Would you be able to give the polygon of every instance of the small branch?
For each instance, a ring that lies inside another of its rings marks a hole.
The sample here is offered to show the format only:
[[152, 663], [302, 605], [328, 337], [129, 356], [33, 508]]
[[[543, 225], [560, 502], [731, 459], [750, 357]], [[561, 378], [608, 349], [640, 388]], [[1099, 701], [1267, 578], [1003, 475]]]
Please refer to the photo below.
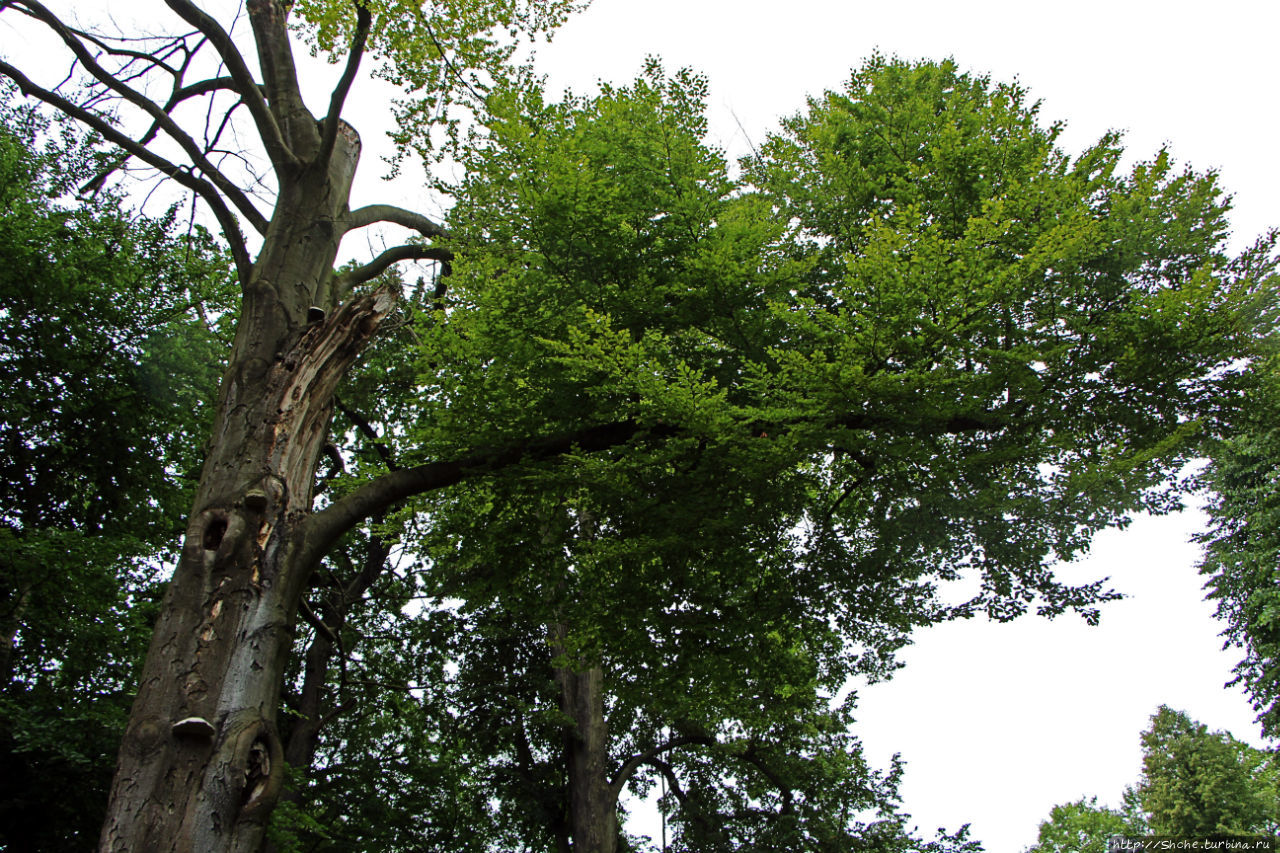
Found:
[[663, 753], [680, 746], [692, 744], [711, 746], [716, 745], [717, 741], [713, 738], [702, 736], [681, 736], [669, 740], [664, 743], [631, 757], [623, 764], [609, 784], [612, 793], [615, 798], [619, 796], [623, 787], [639, 767], [645, 764], [657, 766], [654, 760]]
[[687, 796], [680, 785], [679, 780], [674, 771], [674, 768], [669, 764], [655, 757], [651, 757], [644, 762], [659, 770], [666, 778], [669, 790], [676, 798], [683, 809], [687, 802]]
[[346, 66], [340, 80], [331, 94], [328, 114], [323, 121], [321, 144], [317, 162], [326, 164], [335, 146], [343, 107], [354, 80], [365, 49], [372, 20], [372, 16], [367, 6], [366, 0], [354, 0], [357, 17], [356, 29], [349, 49]]
[[299, 610], [304, 620], [331, 643], [337, 643], [337, 638], [333, 630], [326, 625], [313, 611], [304, 597], [300, 602], [300, 606]]
[[434, 260], [447, 264], [454, 256], [450, 250], [439, 247], [426, 247], [407, 244], [388, 249], [367, 264], [335, 276], [332, 283], [332, 291], [340, 299], [353, 288], [375, 278], [396, 262], [408, 260]]
[[370, 422], [359, 413], [348, 407], [340, 399], [335, 397], [334, 401], [336, 407], [371, 443], [385, 466], [392, 471], [399, 470], [401, 466], [396, 463], [386, 443], [377, 433]]
[[29, 14], [42, 22], [58, 35], [77, 58], [89, 74], [103, 85], [146, 113], [184, 150], [194, 166], [206, 175], [208, 179], [254, 227], [260, 233], [265, 233], [267, 220], [242, 191], [213, 165], [204, 155], [196, 141], [183, 130], [162, 107], [124, 83], [100, 65], [92, 53], [52, 12], [34, 0], [24, 0]]
[[345, 233], [380, 222], [396, 224], [416, 231], [429, 239], [443, 239], [449, 237], [448, 231], [442, 226], [424, 215], [388, 204], [376, 204], [359, 208], [348, 215]]

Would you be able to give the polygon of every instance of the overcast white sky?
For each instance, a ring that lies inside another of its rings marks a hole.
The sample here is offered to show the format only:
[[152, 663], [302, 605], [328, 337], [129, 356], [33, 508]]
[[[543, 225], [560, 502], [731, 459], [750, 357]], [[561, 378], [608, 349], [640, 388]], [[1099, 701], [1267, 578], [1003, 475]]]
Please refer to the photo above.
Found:
[[[805, 96], [840, 86], [849, 71], [874, 50], [911, 58], [955, 58], [964, 69], [1020, 81], [1042, 100], [1045, 120], [1067, 120], [1066, 147], [1076, 151], [1110, 128], [1125, 129], [1130, 152], [1145, 158], [1166, 142], [1179, 161], [1220, 171], [1223, 184], [1236, 198], [1234, 229], [1237, 245], [1279, 222], [1280, 177], [1275, 166], [1275, 40], [1280, 31], [1280, 3], [1222, 0], [1214, 3], [1142, 0], [1083, 0], [1052, 4], [1027, 0], [876, 2], [717, 0], [598, 0], [539, 51], [554, 86], [589, 91], [598, 79], [624, 83], [635, 76], [647, 54], [659, 55], [670, 68], [688, 65], [710, 75], [713, 140], [735, 157], [772, 129], [777, 118], [801, 110]], [[1187, 541], [1203, 520], [1190, 512], [1161, 519], [1139, 519], [1126, 531], [1103, 534], [1089, 559], [1064, 571], [1081, 580], [1107, 576], [1131, 598], [1105, 609], [1101, 627], [1089, 628], [1075, 617], [991, 625], [975, 620], [924, 631], [904, 656], [907, 666], [892, 682], [861, 690], [859, 734], [880, 764], [897, 751], [908, 761], [903, 803], [924, 832], [968, 822], [990, 852], [1015, 853], [1034, 841], [1037, 824], [1054, 804], [1092, 793], [1113, 804], [1139, 773], [1138, 735], [1159, 703], [1168, 703], [1211, 725], [1257, 743], [1253, 714], [1240, 692], [1223, 688], [1238, 654], [1224, 651], [1194, 568], [1199, 551]], [[352, 97], [371, 117], [356, 122], [372, 155], [381, 147], [376, 126], [387, 90], [361, 80]], [[390, 197], [374, 180], [378, 164], [367, 162], [353, 201], [422, 201], [414, 185], [401, 181]], [[6, 27], [0, 33], [6, 54], [17, 49]]]

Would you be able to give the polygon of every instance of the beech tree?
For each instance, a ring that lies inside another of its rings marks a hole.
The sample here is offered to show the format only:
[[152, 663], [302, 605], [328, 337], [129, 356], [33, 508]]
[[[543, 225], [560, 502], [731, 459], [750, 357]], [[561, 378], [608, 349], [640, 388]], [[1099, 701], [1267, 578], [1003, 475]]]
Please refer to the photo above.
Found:
[[[1210, 177], [1172, 171], [1167, 156], [1120, 176], [1112, 138], [1072, 163], [1015, 89], [958, 73], [953, 65], [873, 60], [745, 164], [757, 188], [729, 182], [723, 158], [701, 145], [704, 82], [686, 74], [667, 80], [655, 66], [634, 85], [557, 103], [520, 86], [496, 92], [451, 214], [456, 252], [446, 322], [425, 318], [418, 331], [424, 396], [435, 401], [417, 422], [379, 431], [407, 453], [457, 453], [478, 434], [498, 445], [523, 432], [564, 430], [579, 419], [647, 421], [653, 431], [626, 447], [504, 469], [418, 503], [412, 542], [431, 563], [421, 583], [440, 600], [464, 601], [476, 634], [502, 637], [462, 656], [459, 694], [442, 686], [417, 719], [440, 721], [479, 772], [458, 787], [501, 799], [493, 838], [518, 815], [574, 849], [612, 850], [617, 796], [627, 777], [670, 781], [681, 845], [709, 850], [767, 839], [793, 850], [818, 843], [837, 797], [803, 821], [805, 782], [823, 778], [814, 764], [751, 786], [737, 749], [762, 757], [816, 688], [838, 689], [850, 672], [883, 674], [912, 626], [982, 611], [1006, 619], [1030, 607], [1051, 615], [1074, 607], [1091, 616], [1107, 590], [1056, 584], [1046, 565], [1085, 546], [1091, 524], [1113, 523], [1129, 507], [1165, 507], [1174, 497], [1163, 477], [1220, 404], [1212, 364], [1232, 348], [1231, 289], [1239, 286], [1217, 250], [1222, 210]], [[1109, 378], [1056, 378], [1089, 365], [1108, 366], [1140, 336], [1200, 378], [1172, 383], [1133, 365]], [[1197, 220], [1203, 227], [1172, 238], [1160, 251], [1184, 261], [1178, 288], [1139, 276], [1153, 246], [1129, 221]], [[905, 354], [876, 354], [876, 322], [911, 322], [921, 307], [881, 309], [932, 291], [938, 317], [954, 317], [944, 348], [934, 326], [879, 338]], [[949, 606], [936, 595], [941, 581], [978, 570], [986, 586], [973, 600]], [[1028, 382], [1023, 400], [974, 403], [957, 389], [988, 393], [1015, 379]], [[870, 414], [849, 412], [849, 371], [861, 363]], [[365, 740], [341, 728], [336, 767], [351, 768]], [[1121, 447], [1104, 438], [1118, 418], [1145, 425]], [[442, 772], [436, 745], [420, 744], [423, 774]], [[1004, 283], [946, 278], [972, 265]], [[802, 192], [826, 205], [826, 220], [799, 210]], [[1072, 479], [1087, 470], [1103, 478], [1091, 489]], [[781, 738], [798, 757], [815, 744]], [[868, 351], [825, 352], [861, 339]], [[1165, 287], [1158, 310], [1138, 307]], [[517, 683], [497, 687], [499, 664]], [[1038, 219], [1015, 206], [1037, 199]]]
[[[499, 69], [512, 49], [491, 33], [547, 30], [562, 18], [567, 2], [464, 3], [435, 6], [305, 3], [293, 15], [322, 43], [345, 53], [344, 71], [318, 118], [304, 102], [293, 52], [289, 2], [252, 2], [245, 8], [258, 62], [252, 64], [229, 26], [189, 0], [168, 3], [173, 35], [151, 37], [90, 31], [39, 2], [5, 2], [6, 24], [41, 26], [60, 39], [73, 58], [75, 83], [66, 87], [37, 81], [6, 61], [0, 69], [22, 92], [83, 123], [121, 151], [117, 169], [134, 163], [156, 170], [196, 196], [216, 220], [233, 258], [241, 291], [236, 329], [179, 558], [158, 619], [119, 756], [101, 847], [113, 850], [257, 850], [284, 777], [283, 749], [274, 721], [300, 595], [319, 559], [358, 521], [413, 492], [454, 482], [489, 459], [490, 453], [416, 466], [348, 495], [317, 513], [313, 504], [314, 475], [327, 432], [334, 388], [392, 310], [399, 295], [391, 288], [362, 288], [390, 265], [406, 259], [447, 259], [440, 225], [414, 212], [380, 205], [351, 210], [348, 201], [359, 160], [360, 138], [341, 113], [367, 49], [383, 59], [386, 72], [422, 96], [414, 102], [427, 112], [470, 97], [478, 78]], [[406, 225], [423, 239], [387, 249], [366, 264], [339, 274], [333, 264], [343, 235], [383, 221]], [[270, 174], [240, 171], [227, 136], [239, 110], [244, 114]], [[553, 452], [574, 443], [567, 436], [510, 448], [498, 457]], [[584, 433], [581, 440], [618, 440], [616, 432]], [[261, 180], [269, 185], [265, 205], [251, 194]]]
[[[1092, 533], [1140, 508], [1167, 509], [1177, 501], [1170, 481], [1216, 408], [1235, 342], [1230, 301], [1243, 284], [1222, 249], [1225, 206], [1211, 176], [1175, 172], [1164, 152], [1123, 175], [1113, 136], [1074, 159], [1059, 151], [1019, 89], [960, 74], [952, 64], [871, 61], [842, 91], [816, 100], [745, 166], [745, 186], [687, 137], [700, 130], [673, 117], [701, 107], [697, 86], [676, 89], [656, 135], [627, 136], [618, 129], [638, 117], [619, 99], [552, 105], [508, 65], [511, 33], [547, 32], [569, 11], [565, 0], [417, 4], [249, 1], [256, 71], [231, 27], [188, 0], [166, 2], [185, 32], [142, 40], [87, 30], [32, 0], [9, 0], [2, 14], [53, 32], [74, 56], [77, 85], [62, 89], [0, 62], [20, 90], [85, 124], [121, 151], [90, 189], [131, 163], [152, 168], [195, 195], [218, 222], [237, 270], [241, 301], [193, 504], [125, 733], [101, 844], [107, 850], [257, 851], [287, 774], [277, 711], [298, 619], [311, 627], [320, 664], [343, 609], [310, 607], [317, 568], [351, 537], [381, 537], [394, 507], [472, 480], [537, 487], [538, 500], [492, 507], [513, 520], [542, 507], [523, 529], [531, 545], [606, 543], [529, 575], [494, 574], [462, 587], [470, 601], [505, 605], [545, 627], [569, 693], [589, 697], [603, 658], [602, 615], [691, 612], [706, 619], [760, 587], [798, 608], [820, 601], [847, 634], [984, 611], [998, 618], [1092, 608], [1108, 594], [1100, 584], [1071, 588], [1055, 582], [1048, 564], [1081, 552]], [[349, 208], [361, 142], [342, 110], [365, 53], [379, 60], [378, 73], [406, 89], [398, 142], [424, 152], [444, 129], [465, 169], [449, 226], [389, 205]], [[376, 448], [396, 435], [406, 452], [343, 477], [326, 449], [336, 391], [393, 316], [404, 288], [381, 274], [410, 258], [450, 265], [453, 276], [423, 285], [436, 310], [419, 326], [414, 397], [382, 431], [356, 410], [343, 417]], [[799, 519], [809, 528], [775, 587], [757, 578], [758, 561], [713, 562], [675, 602], [655, 596], [672, 565], [697, 573], [700, 561], [664, 562], [657, 524], [684, 524], [707, 494], [733, 537], [763, 529], [741, 521]], [[305, 104], [292, 51], [297, 37], [339, 57], [343, 73], [318, 116]], [[407, 227], [419, 236], [354, 267], [333, 268], [342, 236], [382, 221]], [[241, 111], [270, 174], [243, 169], [223, 135]], [[936, 586], [970, 571], [982, 577], [982, 593], [961, 606], [937, 609]], [[585, 821], [599, 806], [570, 804], [582, 853], [610, 850], [617, 837]], [[360, 598], [382, 566], [374, 558], [343, 589]], [[566, 733], [571, 754], [591, 732], [581, 716]], [[304, 712], [303, 762], [322, 720]], [[647, 500], [666, 514], [635, 515]], [[490, 533], [466, 530], [469, 547]]]

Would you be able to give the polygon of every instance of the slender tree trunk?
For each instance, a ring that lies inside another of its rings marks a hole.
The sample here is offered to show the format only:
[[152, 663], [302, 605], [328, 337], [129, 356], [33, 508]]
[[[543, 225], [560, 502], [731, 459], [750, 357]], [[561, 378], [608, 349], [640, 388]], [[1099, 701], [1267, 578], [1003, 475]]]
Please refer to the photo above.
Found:
[[[383, 289], [336, 306], [329, 285], [359, 151], [359, 138], [345, 125], [326, 170], [302, 170], [282, 181], [275, 213], [245, 292], [237, 334], [221, 390], [215, 425], [178, 564], [156, 627], [120, 754], [100, 849], [133, 853], [156, 851], [258, 851], [265, 821], [278, 797], [283, 776], [283, 748], [276, 726], [276, 713], [299, 600], [313, 566], [301, 564], [302, 534], [311, 510], [314, 474], [328, 427], [335, 387], [393, 306], [397, 294]], [[312, 308], [329, 309], [322, 320]]]

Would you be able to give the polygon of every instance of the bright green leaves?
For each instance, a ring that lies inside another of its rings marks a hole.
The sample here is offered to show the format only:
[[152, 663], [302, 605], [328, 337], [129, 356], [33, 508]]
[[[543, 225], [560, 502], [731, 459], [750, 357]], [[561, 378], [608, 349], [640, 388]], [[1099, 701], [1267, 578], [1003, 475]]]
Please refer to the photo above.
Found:
[[[494, 97], [486, 139], [465, 162], [468, 170], [451, 223], [459, 241], [446, 322], [431, 326], [422, 359], [435, 367], [428, 391], [449, 398], [448, 419], [465, 419], [471, 432], [489, 422], [514, 434], [559, 431], [579, 424], [633, 420], [670, 423], [725, 418], [725, 393], [756, 341], [767, 282], [755, 267], [767, 241], [777, 236], [764, 205], [731, 196], [724, 160], [701, 144], [704, 80], [684, 72], [669, 80], [653, 65], [631, 88], [605, 90], [597, 97], [550, 105], [534, 94], [509, 90]], [[458, 431], [437, 421], [443, 434]]]
[[350, 49], [357, 29], [357, 5], [371, 14], [367, 50], [378, 63], [374, 75], [393, 84], [407, 96], [395, 104], [398, 129], [393, 135], [401, 150], [414, 149], [426, 155], [437, 145], [431, 132], [442, 125], [456, 141], [459, 120], [455, 108], [479, 109], [485, 93], [511, 73], [509, 64], [522, 39], [549, 35], [576, 9], [587, 4], [573, 0], [434, 0], [423, 2], [391, 0], [295, 0], [290, 9], [315, 50], [324, 51], [336, 62]]
[[1107, 853], [1109, 838], [1119, 835], [1140, 835], [1147, 834], [1131, 824], [1121, 812], [1098, 805], [1096, 796], [1066, 804], [1054, 806], [1048, 819], [1040, 824], [1037, 843], [1027, 849], [1026, 853]]
[[1054, 147], [1058, 128], [1041, 128], [1021, 89], [959, 73], [952, 62], [915, 64], [875, 57], [854, 73], [844, 90], [815, 100], [743, 164], [746, 177], [790, 224], [794, 302], [773, 314], [786, 325], [771, 354], [792, 400], [773, 396], [782, 410], [828, 410], [828, 426], [850, 427], [828, 441], [861, 461], [860, 483], [828, 486], [839, 508], [825, 524], [848, 541], [877, 542], [864, 558], [911, 562], [911, 553], [884, 549], [927, 502], [933, 540], [914, 554], [945, 574], [971, 565], [982, 569], [987, 589], [973, 604], [1002, 619], [1017, 614], [1036, 598], [1048, 615], [1089, 602], [1100, 590], [1059, 588], [1043, 566], [1047, 560], [1077, 554], [1092, 533], [1137, 508], [1168, 508], [1165, 477], [1193, 453], [1197, 424], [1216, 413], [1226, 365], [1242, 351], [1233, 330], [1234, 303], [1254, 286], [1235, 271], [1222, 250], [1226, 204], [1211, 175], [1175, 171], [1165, 153], [1120, 175], [1121, 149], [1111, 135], [1073, 160]]

